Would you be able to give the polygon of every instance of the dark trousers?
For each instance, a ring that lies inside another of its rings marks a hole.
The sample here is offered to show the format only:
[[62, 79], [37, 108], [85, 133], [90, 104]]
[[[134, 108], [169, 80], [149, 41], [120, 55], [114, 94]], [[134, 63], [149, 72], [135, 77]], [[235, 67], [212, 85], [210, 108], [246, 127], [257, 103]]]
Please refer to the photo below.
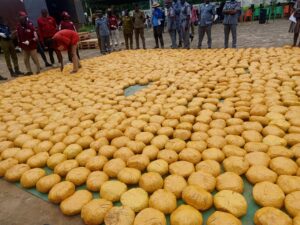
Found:
[[229, 37], [230, 31], [232, 35], [232, 48], [236, 48], [237, 42], [237, 25], [235, 24], [224, 24], [224, 32], [225, 38], [224, 47], [227, 48], [228, 48]]
[[159, 48], [159, 40], [160, 42], [161, 48], [164, 48], [164, 43], [162, 33], [163, 29], [162, 25], [158, 26], [153, 27], [153, 30], [155, 41], [156, 46], [154, 47]]
[[129, 42], [130, 44], [130, 49], [133, 49], [133, 33], [124, 33], [126, 32], [123, 33], [125, 42], [126, 49], [129, 49]]
[[139, 37], [141, 37], [144, 50], [145, 49], [146, 49], [145, 41], [144, 32], [144, 28], [136, 28], [134, 29], [135, 31], [136, 47], [137, 49], [141, 48], [139, 46]]
[[190, 25], [189, 25], [187, 20], [183, 20], [185, 21], [182, 21], [181, 26], [181, 35], [183, 43], [183, 47], [187, 49], [190, 49]]
[[52, 65], [53, 64], [55, 63], [54, 57], [54, 53], [55, 51], [52, 45], [52, 40], [50, 39], [52, 39], [50, 36], [49, 38], [45, 38], [44, 41], [45, 46], [48, 48], [49, 57]]
[[42, 47], [40, 42], [37, 42], [37, 51], [41, 56], [46, 66], [47, 63], [48, 65], [48, 62], [44, 51], [43, 47]]
[[101, 44], [101, 48], [100, 48], [101, 50], [102, 55], [103, 53], [110, 52], [110, 40], [109, 35], [105, 36], [100, 36]]
[[3, 51], [6, 63], [9, 70], [11, 70], [13, 69], [12, 65], [11, 60], [12, 59], [14, 67], [14, 69], [18, 71], [19, 69], [18, 62], [18, 58], [15, 49], [15, 47], [12, 40], [6, 40], [2, 38], [0, 38], [0, 46]]
[[176, 49], [177, 47], [177, 42], [176, 44], [177, 41], [176, 40], [177, 36], [176, 38], [177, 34], [175, 33], [177, 33], [176, 29], [171, 29], [173, 30], [169, 30], [169, 32], [171, 40], [172, 45], [171, 46], [172, 49]]
[[209, 25], [205, 26], [199, 26], [199, 31], [198, 29], [199, 35], [198, 49], [199, 48], [203, 47], [202, 46], [202, 42], [205, 34], [205, 32], [207, 36], [207, 40], [208, 48], [211, 48], [212, 43], [211, 32], [212, 25]]

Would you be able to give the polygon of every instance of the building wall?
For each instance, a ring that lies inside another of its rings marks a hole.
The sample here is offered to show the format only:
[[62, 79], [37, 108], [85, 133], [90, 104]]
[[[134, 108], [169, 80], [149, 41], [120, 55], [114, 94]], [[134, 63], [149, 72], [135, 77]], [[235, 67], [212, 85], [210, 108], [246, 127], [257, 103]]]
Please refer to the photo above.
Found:
[[33, 23], [36, 27], [37, 25], [37, 20], [40, 16], [41, 14], [41, 10], [43, 9], [47, 9], [47, 5], [45, 0], [25, 0], [24, 2], [25, 8], [28, 14], [29, 18]]
[[0, 15], [4, 20], [10, 27], [12, 30], [16, 29], [16, 27], [18, 23], [18, 17], [19, 11], [25, 11], [24, 5], [22, 1], [20, 0], [1, 0]]

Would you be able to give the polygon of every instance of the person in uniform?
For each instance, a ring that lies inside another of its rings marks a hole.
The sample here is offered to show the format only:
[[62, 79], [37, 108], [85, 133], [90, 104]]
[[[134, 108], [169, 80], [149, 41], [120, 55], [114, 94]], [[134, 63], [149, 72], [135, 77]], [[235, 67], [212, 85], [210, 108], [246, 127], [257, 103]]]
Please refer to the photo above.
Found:
[[96, 32], [98, 37], [99, 35], [101, 44], [100, 49], [102, 54], [110, 53], [111, 50], [110, 45], [110, 34], [108, 20], [106, 17], [105, 18], [102, 11], [99, 11], [98, 13], [98, 17], [95, 22], [96, 26]]
[[129, 49], [129, 43], [130, 45], [130, 49], [133, 49], [133, 19], [129, 14], [129, 10], [127, 10], [126, 9], [125, 14], [122, 18], [121, 23], [123, 27], [123, 32], [125, 43], [126, 49]]
[[211, 4], [209, 0], [205, 0], [205, 3], [201, 4], [199, 7], [199, 22], [198, 20], [199, 28], [199, 36], [198, 47], [200, 50], [202, 46], [202, 42], [205, 34], [206, 33], [208, 41], [207, 44], [208, 44], [208, 48], [211, 48], [212, 42], [211, 34], [211, 30], [214, 19], [215, 14], [216, 14], [214, 5]]
[[135, 8], [135, 9], [133, 13], [134, 28], [135, 34], [136, 44], [136, 48], [138, 49], [140, 48], [139, 43], [139, 37], [141, 37], [144, 50], [145, 49], [146, 49], [145, 39], [144, 34], [144, 30], [145, 16], [144, 12], [140, 10], [138, 5], [136, 3]]
[[168, 31], [170, 35], [171, 41], [171, 48], [173, 49], [177, 48], [176, 33], [177, 32], [176, 27], [176, 18], [174, 5], [172, 4], [172, 0], [166, 0], [165, 3], [167, 10], [167, 25]]
[[[119, 50], [120, 46], [119, 37], [119, 29], [118, 20], [116, 16], [114, 14], [111, 8], [107, 10], [108, 20], [109, 28], [110, 32], [110, 36], [113, 50]], [[115, 43], [116, 45], [116, 49], [115, 48]]]
[[27, 71], [26, 75], [33, 75], [30, 63], [30, 56], [34, 62], [36, 66], [36, 73], [39, 74], [40, 72], [40, 66], [37, 53], [37, 48], [38, 36], [32, 23], [28, 20], [27, 15], [25, 12], [20, 12], [19, 15], [19, 19], [20, 23], [17, 27], [17, 32], [19, 45], [21, 48], [23, 52], [24, 57], [24, 61]]
[[176, 28], [176, 29], [178, 36], [179, 41], [178, 46], [179, 48], [182, 47], [182, 39], [181, 28], [180, 23], [181, 25], [180, 19], [180, 15], [181, 7], [180, 0], [174, 0], [173, 3], [173, 7], [175, 11]]
[[38, 29], [41, 41], [43, 46], [47, 46], [51, 63], [52, 64], [56, 63], [55, 62], [54, 57], [54, 50], [50, 43], [52, 42], [51, 40], [54, 35], [57, 31], [57, 27], [56, 22], [54, 18], [48, 15], [48, 13], [47, 9], [42, 9], [41, 12], [41, 17], [39, 17], [37, 21], [38, 25]]
[[73, 69], [70, 73], [75, 73], [77, 72], [79, 68], [81, 68], [80, 62], [76, 52], [78, 48], [79, 37], [78, 33], [72, 30], [64, 29], [65, 30], [58, 31], [52, 38], [52, 46], [54, 46], [55, 51], [58, 57], [58, 59], [61, 64], [61, 70], [62, 72], [64, 67], [63, 62], [63, 60], [61, 52], [67, 50], [72, 57]]
[[[64, 11], [61, 16], [62, 18], [62, 20], [59, 25], [59, 30], [65, 30], [63, 29], [72, 30], [76, 32], [77, 32], [76, 28], [74, 24], [71, 20], [71, 17], [68, 12]], [[72, 56], [70, 51], [68, 51], [68, 57], [70, 62], [72, 62]], [[80, 59], [79, 52], [78, 48], [77, 47], [76, 53], [78, 58]]]
[[[291, 22], [290, 28], [289, 31], [290, 33], [294, 33], [293, 44], [293, 46], [297, 46], [298, 39], [300, 31], [300, 0], [297, 0], [294, 5], [293, 10], [293, 14], [296, 20], [296, 22]], [[298, 45], [300, 48], [300, 41]]]
[[59, 30], [67, 29], [70, 30], [76, 31], [76, 28], [74, 24], [71, 20], [71, 17], [68, 12], [64, 11], [63, 11], [61, 15], [62, 20], [61, 21], [59, 25]]
[[190, 38], [189, 40], [190, 32], [190, 25], [191, 9], [190, 4], [185, 1], [187, 0], [180, 0], [180, 24], [182, 39], [184, 48], [189, 49], [190, 47]]
[[[13, 43], [11, 36], [11, 32], [9, 27], [7, 25], [6, 26], [2, 17], [0, 17], [0, 46], [3, 51], [5, 60], [7, 66], [11, 76], [14, 77], [16, 77], [23, 74], [19, 69], [18, 59], [14, 44]], [[7, 79], [1, 76], [0, 75], [0, 80], [5, 80]], [[14, 70], [11, 62], [11, 58], [14, 66]]]
[[160, 4], [156, 2], [152, 5], [153, 10], [152, 15], [152, 20], [153, 30], [155, 41], [155, 48], [159, 48], [159, 40], [160, 42], [161, 48], [164, 48], [163, 33], [163, 28], [164, 24], [162, 23], [163, 17], [163, 13], [161, 9], [159, 8]]
[[224, 34], [225, 38], [224, 45], [225, 48], [228, 48], [229, 37], [230, 31], [232, 35], [232, 48], [236, 48], [237, 46], [237, 28], [238, 20], [241, 8], [240, 7], [240, 3], [235, 0], [230, 0], [225, 3], [223, 10], [224, 18], [223, 22], [224, 26]]

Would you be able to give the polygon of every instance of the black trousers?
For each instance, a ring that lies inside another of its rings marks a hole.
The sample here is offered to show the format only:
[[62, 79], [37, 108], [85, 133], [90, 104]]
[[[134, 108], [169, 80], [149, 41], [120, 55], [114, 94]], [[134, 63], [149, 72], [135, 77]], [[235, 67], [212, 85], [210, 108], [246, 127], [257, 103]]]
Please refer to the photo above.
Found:
[[55, 63], [54, 57], [54, 53], [55, 51], [52, 45], [52, 41], [51, 39], [53, 38], [44, 38], [44, 43], [45, 45], [48, 49], [49, 57], [52, 65], [53, 64]]
[[163, 29], [162, 25], [158, 26], [153, 27], [154, 36], [156, 45], [155, 47], [158, 48], [159, 46], [159, 39], [160, 41], [161, 48], [164, 48], [164, 44], [163, 37], [162, 32], [163, 34]]

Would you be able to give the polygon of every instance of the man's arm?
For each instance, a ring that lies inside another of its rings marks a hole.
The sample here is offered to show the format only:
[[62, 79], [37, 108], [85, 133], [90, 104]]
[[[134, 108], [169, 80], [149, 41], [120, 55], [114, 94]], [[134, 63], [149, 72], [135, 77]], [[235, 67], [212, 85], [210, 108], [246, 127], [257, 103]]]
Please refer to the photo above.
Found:
[[212, 8], [212, 13], [214, 17], [216, 14], [216, 10], [214, 5]]
[[38, 19], [37, 21], [38, 25], [38, 29], [40, 40], [42, 44], [43, 46], [44, 44], [44, 38], [42, 28], [42, 24], [40, 20]]
[[57, 26], [56, 21], [52, 16], [51, 19], [52, 17], [52, 22], [53, 26], [57, 29]]
[[186, 30], [188, 30], [190, 22], [191, 12], [191, 7], [189, 4], [187, 7], [187, 14], [186, 21], [187, 19], [186, 24]]
[[100, 37], [99, 28], [99, 24], [97, 20], [95, 22], [96, 28], [95, 26], [96, 31], [96, 34], [98, 38]]
[[226, 3], [223, 9], [223, 13], [225, 14], [232, 15], [236, 14], [238, 12], [237, 9], [238, 8], [239, 8], [238, 4], [235, 8], [236, 9], [228, 9], [228, 7], [227, 3]]

